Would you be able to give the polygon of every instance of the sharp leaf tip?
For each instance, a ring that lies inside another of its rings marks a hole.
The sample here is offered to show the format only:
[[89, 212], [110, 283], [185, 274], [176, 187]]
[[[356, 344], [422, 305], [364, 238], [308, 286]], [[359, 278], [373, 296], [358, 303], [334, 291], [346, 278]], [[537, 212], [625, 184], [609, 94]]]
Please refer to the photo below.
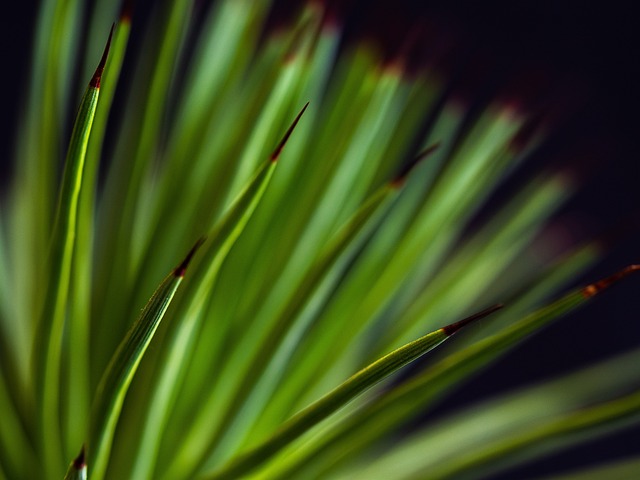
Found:
[[78, 455], [73, 461], [73, 465], [76, 470], [81, 470], [86, 467], [85, 445], [83, 444], [79, 454]]
[[504, 304], [499, 303], [472, 315], [452, 324], [446, 326], [442, 328], [443, 332], [448, 336], [452, 335], [464, 327], [497, 311], [503, 308]]
[[174, 276], [179, 277], [184, 277], [187, 268], [192, 259], [196, 252], [202, 245], [205, 241], [207, 237], [203, 236], [198, 239], [179, 266], [174, 269]]
[[109, 34], [107, 42], [100, 61], [90, 82], [90, 86], [94, 88], [99, 89], [101, 80], [107, 60], [110, 48], [112, 38], [115, 27], [115, 23], [113, 23]]
[[276, 162], [278, 159], [284, 147], [303, 114], [309, 105], [309, 102], [307, 102], [302, 109], [298, 114], [288, 129], [276, 148], [273, 152], [270, 157], [270, 162]]
[[612, 275], [601, 280], [586, 286], [582, 290], [582, 294], [587, 298], [593, 297], [595, 295], [608, 288], [615, 283], [627, 276], [635, 272], [640, 271], [640, 264], [635, 264], [627, 266], [627, 267]]

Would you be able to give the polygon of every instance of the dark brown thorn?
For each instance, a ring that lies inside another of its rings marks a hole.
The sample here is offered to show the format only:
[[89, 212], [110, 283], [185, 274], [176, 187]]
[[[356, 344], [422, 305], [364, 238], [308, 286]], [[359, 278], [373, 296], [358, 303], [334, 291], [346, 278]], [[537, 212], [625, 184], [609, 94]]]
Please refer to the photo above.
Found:
[[79, 454], [78, 455], [74, 460], [73, 463], [73, 467], [77, 470], [81, 470], [86, 467], [85, 454], [85, 445], [83, 444]]
[[206, 239], [206, 237], [204, 236], [199, 238], [179, 266], [174, 269], [174, 276], [179, 277], [184, 277], [187, 268], [191, 260], [196, 252]]
[[130, 23], [132, 19], [133, 13], [133, 8], [134, 0], [123, 0], [121, 6], [119, 17], [120, 23]]
[[635, 265], [631, 265], [616, 273], [599, 281], [594, 283], [587, 286], [582, 289], [582, 294], [587, 298], [592, 297], [628, 275], [636, 271], [640, 271], [640, 264]]
[[282, 139], [276, 148], [273, 152], [270, 157], [270, 162], [276, 162], [278, 159], [284, 146], [288, 140], [290, 136], [309, 104], [308, 101], [298, 114], [293, 122], [286, 132]]
[[109, 35], [102, 57], [98, 66], [90, 82], [90, 86], [99, 90], [101, 78], [104, 71], [111, 43], [113, 32], [115, 27], [115, 23], [113, 23]]
[[412, 170], [423, 160], [428, 157], [440, 147], [440, 142], [438, 142], [428, 147], [404, 165], [394, 179], [389, 184], [399, 189], [403, 185], [407, 177]]
[[441, 328], [447, 337], [452, 335], [462, 328], [471, 323], [475, 321], [483, 318], [487, 316], [504, 307], [504, 304], [497, 304], [488, 308], [459, 321]]

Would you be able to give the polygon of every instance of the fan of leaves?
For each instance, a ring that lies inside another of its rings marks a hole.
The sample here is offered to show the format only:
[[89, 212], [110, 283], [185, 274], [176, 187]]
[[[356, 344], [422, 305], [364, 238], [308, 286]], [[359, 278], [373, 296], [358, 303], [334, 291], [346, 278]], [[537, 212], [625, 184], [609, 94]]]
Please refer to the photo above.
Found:
[[[561, 314], [576, 308], [638, 266], [549, 301], [564, 284], [600, 256], [596, 242], [580, 245], [549, 264], [534, 255], [545, 222], [571, 193], [568, 177], [543, 171], [476, 228], [468, 227], [491, 193], [541, 142], [541, 135], [514, 143], [528, 117], [497, 100], [472, 113], [448, 96], [447, 84], [430, 74], [404, 76], [401, 61], [388, 66], [368, 43], [341, 47], [341, 28], [313, 1], [290, 27], [265, 30], [269, 1], [221, 0], [206, 8], [190, 0], [162, 1], [140, 32], [132, 32], [131, 5], [124, 5], [99, 64], [80, 102], [64, 161], [65, 125], [77, 97], [72, 78], [85, 64], [94, 67], [117, 6], [106, 0], [88, 6], [80, 0], [45, 0], [40, 9], [33, 67], [10, 192], [2, 197], [0, 265], [12, 274], [1, 280], [0, 321], [0, 478], [61, 478], [69, 461], [68, 478], [220, 478], [459, 478], [480, 478], [493, 471], [639, 421], [638, 369], [623, 368], [640, 360], [637, 350], [571, 375], [503, 396], [396, 436], [456, 386]], [[508, 306], [437, 352], [429, 366], [402, 378], [388, 376], [437, 346], [466, 325], [500, 309], [499, 299]], [[637, 458], [603, 469], [624, 472]], [[80, 48], [84, 28], [90, 33], [86, 48]]]

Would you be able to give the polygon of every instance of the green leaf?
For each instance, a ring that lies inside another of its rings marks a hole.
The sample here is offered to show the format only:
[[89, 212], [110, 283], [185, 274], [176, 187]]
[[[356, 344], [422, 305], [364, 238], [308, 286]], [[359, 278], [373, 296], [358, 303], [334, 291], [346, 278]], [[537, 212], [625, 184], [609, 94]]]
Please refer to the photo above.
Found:
[[77, 225], [78, 205], [88, 142], [96, 109], [100, 87], [100, 82], [108, 54], [111, 38], [110, 34], [103, 56], [90, 82], [81, 102], [69, 145], [52, 238], [50, 254], [50, 274], [44, 305], [35, 339], [34, 361], [37, 395], [39, 406], [38, 422], [40, 426], [40, 450], [44, 460], [46, 470], [50, 472], [63, 471], [61, 446], [62, 440], [59, 424], [60, 406], [60, 383], [62, 344], [71, 275], [71, 270]]
[[74, 348], [67, 349], [66, 374], [69, 382], [66, 391], [66, 410], [63, 417], [66, 426], [65, 437], [67, 451], [73, 450], [83, 441], [82, 432], [86, 430], [89, 421], [92, 386], [99, 378], [92, 382], [90, 377], [91, 325], [92, 313], [91, 309], [92, 293], [94, 282], [94, 248], [96, 221], [97, 180], [106, 126], [118, 81], [131, 26], [129, 20], [125, 16], [115, 27], [109, 55], [102, 78], [99, 98], [87, 151], [87, 158], [82, 180], [79, 203], [75, 247], [73, 258], [71, 290], [70, 294], [68, 342]]
[[[151, 476], [168, 414], [176, 400], [182, 375], [191, 354], [192, 348], [203, 321], [203, 311], [211, 291], [215, 285], [221, 267], [229, 252], [246, 226], [263, 196], [278, 163], [278, 159], [283, 148], [308, 105], [307, 103], [297, 116], [268, 160], [261, 165], [254, 177], [243, 190], [211, 234], [203, 255], [203, 261], [197, 266], [193, 276], [193, 286], [187, 292], [180, 305], [184, 311], [182, 320], [170, 334], [165, 356], [161, 362], [165, 367], [157, 375], [145, 417], [143, 435], [135, 458], [134, 477], [143, 478]], [[221, 347], [224, 337], [224, 327], [220, 326], [215, 345], [212, 349]]]
[[497, 305], [463, 320], [439, 329], [412, 342], [388, 354], [355, 374], [328, 394], [300, 412], [282, 425], [274, 435], [250, 451], [235, 458], [217, 472], [204, 476], [211, 479], [233, 479], [245, 474], [259, 466], [307, 431], [358, 396], [396, 371], [439, 345], [464, 326], [486, 316], [503, 306]]
[[200, 239], [192, 248], [180, 265], [173, 270], [160, 284], [119, 346], [104, 374], [97, 391], [93, 407], [88, 447], [88, 458], [91, 465], [91, 479], [102, 479], [105, 473], [115, 429], [126, 393], [140, 362], [171, 302], [184, 276], [187, 267], [197, 249], [202, 245], [205, 239]]

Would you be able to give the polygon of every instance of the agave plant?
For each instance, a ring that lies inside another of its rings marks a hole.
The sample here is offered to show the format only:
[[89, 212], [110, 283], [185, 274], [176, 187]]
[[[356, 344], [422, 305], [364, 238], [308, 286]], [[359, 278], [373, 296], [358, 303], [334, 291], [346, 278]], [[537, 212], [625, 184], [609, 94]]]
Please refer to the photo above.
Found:
[[[284, 28], [269, 21], [272, 5], [266, 0], [221, 0], [205, 6], [191, 0], [164, 1], [132, 23], [132, 5], [98, 0], [89, 8], [79, 0], [45, 0], [40, 8], [28, 96], [20, 129], [13, 178], [1, 201], [0, 262], [3, 269], [0, 302], [0, 478], [118, 478], [483, 478], [506, 468], [638, 422], [640, 372], [625, 367], [640, 361], [640, 350], [442, 416], [422, 418], [455, 389], [531, 335], [640, 267], [631, 265], [597, 282], [560, 291], [603, 254], [599, 243], [589, 240], [547, 260], [540, 259], [546, 222], [571, 194], [573, 186], [567, 175], [543, 170], [498, 205], [487, 200], [545, 139], [546, 131], [530, 132], [528, 114], [498, 97], [467, 109], [451, 94], [446, 78], [428, 71], [406, 75], [402, 57], [386, 62], [370, 42], [343, 43], [341, 22], [317, 2], [306, 3]], [[638, 457], [599, 469], [597, 475], [622, 478], [638, 468]], [[401, 370], [473, 322], [488, 317], [432, 352], [412, 371]], [[77, 107], [72, 131], [66, 125]]]

